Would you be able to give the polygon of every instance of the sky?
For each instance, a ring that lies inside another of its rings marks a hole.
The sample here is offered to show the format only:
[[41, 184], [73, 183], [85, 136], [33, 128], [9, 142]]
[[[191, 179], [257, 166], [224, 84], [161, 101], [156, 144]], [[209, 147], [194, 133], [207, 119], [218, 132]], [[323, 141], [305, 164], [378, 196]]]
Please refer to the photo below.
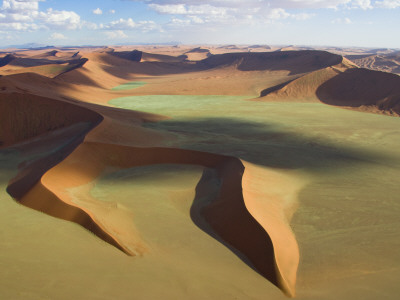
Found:
[[357, 47], [400, 48], [400, 0], [230, 0], [97, 0], [3, 0], [0, 9], [0, 47], [30, 43], [36, 43], [44, 45], [99, 45], [179, 43], [184, 44], [249, 44]]

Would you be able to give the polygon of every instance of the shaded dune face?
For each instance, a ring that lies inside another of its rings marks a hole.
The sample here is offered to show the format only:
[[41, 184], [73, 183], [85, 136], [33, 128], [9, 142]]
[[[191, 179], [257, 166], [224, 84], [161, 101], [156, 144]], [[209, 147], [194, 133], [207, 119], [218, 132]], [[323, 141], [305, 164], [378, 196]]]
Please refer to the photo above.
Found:
[[262, 91], [260, 95], [261, 99], [271, 99], [296, 101], [303, 99], [310, 101], [320, 101], [329, 105], [350, 107], [351, 108], [368, 107], [393, 114], [400, 114], [400, 76], [393, 74], [354, 67], [344, 63], [312, 72], [295, 79], [269, 88]]
[[319, 86], [316, 92], [317, 97], [323, 102], [331, 105], [357, 107], [364, 105], [371, 106], [376, 106], [381, 110], [392, 110], [399, 114], [400, 112], [400, 78], [398, 75], [364, 69], [353, 68], [355, 69], [349, 69], [328, 80]]
[[66, 58], [61, 57], [61, 58], [54, 56], [56, 55], [52, 55], [53, 57], [48, 58], [50, 57], [44, 56], [46, 57], [27, 58], [17, 57], [11, 54], [9, 55], [8, 55], [2, 59], [0, 65], [1, 67], [5, 66], [9, 64], [14, 66], [25, 67], [32, 67], [53, 64], [66, 64], [64, 63], [73, 64], [77, 64], [81, 62], [81, 59], [76, 57]]
[[243, 71], [276, 70], [287, 70], [292, 75], [308, 72], [334, 65], [339, 64], [342, 60], [341, 56], [322, 51], [306, 51], [290, 51], [278, 52], [256, 53], [230, 53], [212, 56], [199, 62], [199, 65], [203, 65], [208, 68], [214, 68], [226, 65], [236, 65], [238, 70]]
[[0, 67], [6, 66], [7, 65], [12, 62], [12, 61], [16, 59], [16, 56], [12, 54], [9, 54], [0, 59]]
[[53, 130], [69, 126], [79, 122], [88, 122], [92, 124], [98, 123], [103, 117], [92, 111], [66, 102], [56, 101], [52, 99], [28, 94], [16, 93], [10, 94], [0, 94], [0, 141], [3, 146], [9, 146], [14, 144], [49, 132]]
[[55, 50], [50, 52], [39, 55], [28, 57], [20, 57], [13, 54], [9, 54], [0, 59], [0, 72], [6, 75], [30, 72], [40, 74], [47, 77], [53, 78], [65, 73], [81, 67], [88, 61], [86, 58], [81, 58], [77, 56], [72, 56], [67, 53], [62, 53], [60, 56], [58, 51]]

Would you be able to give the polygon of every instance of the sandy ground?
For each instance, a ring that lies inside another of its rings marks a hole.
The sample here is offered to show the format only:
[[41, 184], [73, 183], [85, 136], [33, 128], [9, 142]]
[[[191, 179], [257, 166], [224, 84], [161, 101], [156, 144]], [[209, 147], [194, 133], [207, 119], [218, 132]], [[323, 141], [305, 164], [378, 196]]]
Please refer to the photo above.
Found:
[[[0, 97], [0, 169], [1, 297], [7, 299], [281, 299], [294, 296], [301, 299], [395, 299], [398, 294], [400, 230], [397, 180], [400, 168], [399, 119], [389, 115], [399, 114], [398, 76], [359, 68], [340, 56], [325, 52], [254, 45], [232, 46], [156, 46], [28, 51], [17, 52], [1, 60]], [[368, 114], [354, 110], [381, 113]]]

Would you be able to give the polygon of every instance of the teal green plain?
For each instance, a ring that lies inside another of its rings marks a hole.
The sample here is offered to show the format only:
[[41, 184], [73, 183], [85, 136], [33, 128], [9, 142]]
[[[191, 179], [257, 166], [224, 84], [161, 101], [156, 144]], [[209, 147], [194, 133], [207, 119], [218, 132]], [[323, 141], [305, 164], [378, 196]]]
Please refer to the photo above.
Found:
[[[335, 272], [345, 281], [342, 288], [329, 292], [343, 294], [335, 298], [344, 299], [356, 287], [361, 293], [353, 298], [366, 298], [362, 291], [368, 291], [375, 298], [379, 298], [378, 293], [388, 287], [391, 291], [396, 290], [400, 271], [400, 256], [397, 250], [400, 246], [399, 234], [400, 230], [399, 216], [400, 212], [399, 198], [400, 192], [400, 118], [351, 110], [319, 103], [294, 103], [246, 101], [246, 97], [222, 96], [193, 96], [154, 95], [119, 98], [111, 100], [110, 104], [124, 108], [166, 115], [172, 118], [154, 123], [144, 123], [146, 127], [177, 136], [169, 141], [164, 146], [202, 151], [234, 156], [257, 165], [285, 172], [299, 172], [310, 181], [300, 192], [298, 199], [299, 205], [290, 223], [299, 245], [301, 261], [298, 272], [299, 282], [297, 286], [300, 295], [305, 283], [315, 285], [315, 290], [319, 290], [318, 299], [332, 299], [326, 292], [323, 281], [330, 280]], [[134, 175], [144, 171], [131, 169], [131, 184], [142, 185]], [[112, 187], [103, 179], [96, 191], [107, 191]], [[157, 177], [161, 171], [154, 166], [152, 176]], [[322, 282], [316, 282], [313, 274], [321, 274]], [[272, 183], [265, 178], [266, 188]], [[159, 182], [155, 181], [153, 189], [157, 189]], [[114, 188], [119, 194], [122, 189]], [[376, 292], [368, 287], [376, 287]]]
[[111, 89], [115, 91], [126, 90], [134, 89], [142, 86], [146, 84], [145, 82], [137, 81], [133, 81], [135, 82], [131, 82], [125, 83], [121, 85], [117, 86]]

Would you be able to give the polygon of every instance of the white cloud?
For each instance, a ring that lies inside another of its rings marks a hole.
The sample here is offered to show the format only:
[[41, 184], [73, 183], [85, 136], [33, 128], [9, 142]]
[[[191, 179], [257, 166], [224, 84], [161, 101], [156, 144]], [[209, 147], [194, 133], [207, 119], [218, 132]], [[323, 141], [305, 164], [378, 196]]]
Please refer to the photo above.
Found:
[[19, 31], [32, 31], [40, 29], [76, 29], [81, 27], [81, 21], [79, 15], [72, 11], [60, 11], [49, 9], [46, 11], [39, 11], [39, 2], [43, 1], [45, 0], [3, 0], [3, 4], [0, 8], [0, 28]]
[[39, 12], [39, 19], [51, 29], [67, 29], [72, 30], [77, 29], [81, 27], [81, 21], [79, 15], [72, 11], [60, 11], [54, 10], [50, 8], [45, 12]]
[[150, 4], [149, 7], [158, 12], [162, 14], [167, 14], [190, 15], [225, 15], [229, 11], [237, 11], [237, 8], [223, 7], [218, 7], [212, 6], [208, 4], [194, 5], [174, 4], [170, 5], [166, 5]]
[[[290, 9], [305, 9], [312, 8], [310, 9], [325, 8], [336, 8], [342, 5], [352, 2], [352, 0], [203, 0], [201, 5], [207, 5], [215, 7], [247, 9], [248, 8], [253, 8], [255, 7], [260, 8], [264, 7]], [[194, 6], [199, 5], [199, 0], [147, 0], [145, 2], [151, 5], [166, 6], [192, 5]], [[142, 0], [130, 0], [133, 1], [144, 1]]]
[[273, 22], [275, 21], [282, 20], [290, 18], [295, 20], [302, 21], [312, 18], [315, 14], [305, 13], [292, 14], [283, 9], [279, 8], [274, 8], [265, 14], [265, 18], [267, 19], [267, 22]]
[[[206, 0], [201, 2], [192, 0], [150, 0], [146, 1], [151, 9], [161, 14], [175, 15], [169, 25], [181, 25], [185, 24], [189, 25], [204, 24], [224, 25], [237, 24], [250, 25], [271, 23], [290, 18], [297, 21], [304, 21], [316, 15], [308, 12], [301, 11], [297, 13], [288, 12], [286, 8], [305, 7], [317, 7], [334, 8], [341, 4], [345, 4], [352, 0], [338, 0], [334, 1], [316, 0], [291, 0], [277, 1], [255, 0]], [[359, 2], [365, 0], [355, 0]]]
[[110, 9], [112, 10], [109, 10], [110, 15], [111, 14], [115, 14], [116, 11], [114, 9]]
[[51, 39], [54, 40], [63, 40], [67, 39], [63, 34], [59, 33], [55, 33], [57, 32], [53, 33], [50, 36]]
[[266, 16], [267, 19], [272, 20], [276, 20], [285, 19], [289, 17], [291, 15], [283, 9], [281, 8], [274, 8], [273, 10], [272, 8]]
[[381, 1], [378, 1], [375, 3], [376, 7], [384, 8], [393, 9], [400, 7], [400, 0], [385, 0]]
[[28, 23], [0, 23], [0, 30], [15, 31], [32, 31], [37, 30], [41, 27], [36, 24]]
[[123, 39], [129, 37], [121, 30], [115, 30], [113, 31], [108, 31], [105, 33], [108, 39]]
[[136, 21], [135, 23], [132, 18], [125, 19], [121, 18], [119, 20], [113, 21], [104, 26], [107, 29], [125, 29], [123, 30], [129, 29], [133, 29], [137, 27]]
[[291, 14], [291, 16], [290, 17], [296, 20], [302, 21], [307, 20], [315, 16], [315, 14], [307, 13], [301, 13], [297, 14]]
[[32, 23], [33, 23], [38, 13], [38, 1], [28, 1], [24, 0], [20, 1], [14, 0], [4, 0], [2, 5], [0, 9], [0, 22], [8, 25], [2, 25], [3, 28], [8, 28], [11, 30], [30, 30], [35, 27]]
[[4, 40], [12, 40], [16, 38], [18, 38], [15, 34], [11, 35], [10, 33], [6, 31], [1, 31], [0, 29], [0, 38]]
[[81, 21], [81, 26], [86, 28], [90, 30], [95, 30], [99, 28], [99, 27], [96, 23], [85, 21]]
[[197, 16], [189, 16], [190, 19], [192, 23], [197, 24], [202, 24], [206, 22], [201, 18], [202, 17]]
[[1, 8], [1, 9], [6, 11], [9, 13], [27, 13], [35, 11], [38, 11], [39, 7], [39, 4], [40, 0], [3, 0], [3, 4]]
[[184, 4], [161, 5], [155, 4], [150, 4], [149, 7], [158, 12], [164, 14], [187, 14], [187, 12], [186, 8]]
[[[287, 10], [290, 9], [333, 9], [346, 8], [371, 9], [375, 7], [387, 8], [391, 9], [400, 7], [400, 0], [384, 0], [380, 1], [364, 0], [205, 0], [201, 1], [195, 0], [145, 0], [144, 2], [148, 4], [150, 8], [160, 13], [167, 14], [188, 14], [189, 12], [188, 7], [205, 6], [223, 9], [237, 9], [241, 11], [245, 11], [253, 8], [261, 10], [278, 8]], [[133, 1], [138, 1], [143, 2], [143, 0], [130, 0]]]
[[373, 8], [372, 4], [370, 0], [354, 0], [353, 2], [352, 0], [353, 8], [360, 8], [364, 10], [369, 9], [373, 9]]
[[338, 18], [333, 20], [332, 19], [331, 23], [336, 24], [352, 24], [353, 22], [348, 18]]
[[97, 8], [93, 10], [92, 13], [96, 15], [102, 15], [103, 12], [102, 11], [100, 8]]
[[102, 29], [124, 30], [141, 30], [142, 32], [146, 32], [154, 30], [160, 30], [160, 27], [153, 21], [140, 21], [136, 22], [131, 18], [126, 19], [120, 18], [121, 19], [117, 20], [111, 22], [107, 24], [101, 24], [100, 27]]
[[348, 18], [344, 18], [343, 20], [344, 24], [352, 24], [353, 22]]
[[170, 24], [168, 24], [173, 26], [180, 27], [181, 27], [190, 25], [192, 22], [191, 20], [187, 19], [172, 18]]

